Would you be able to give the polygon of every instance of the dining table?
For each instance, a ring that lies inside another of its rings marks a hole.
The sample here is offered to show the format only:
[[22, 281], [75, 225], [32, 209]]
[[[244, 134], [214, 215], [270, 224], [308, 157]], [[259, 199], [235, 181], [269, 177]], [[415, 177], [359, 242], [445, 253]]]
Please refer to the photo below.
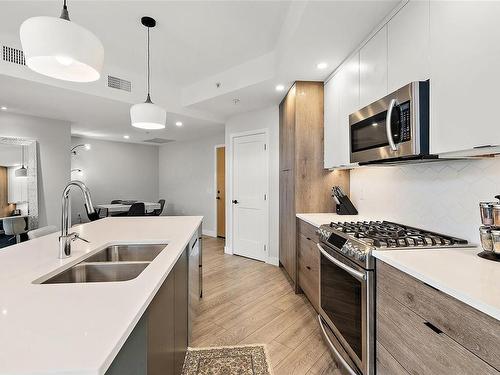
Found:
[[[110, 216], [113, 213], [119, 213], [128, 212], [132, 204], [117, 203], [119, 204], [101, 204], [95, 205], [95, 208], [106, 211], [106, 216]], [[161, 209], [160, 203], [156, 202], [142, 202], [145, 206], [146, 213], [151, 212], [154, 210]], [[142, 203], [138, 201], [137, 203]]]

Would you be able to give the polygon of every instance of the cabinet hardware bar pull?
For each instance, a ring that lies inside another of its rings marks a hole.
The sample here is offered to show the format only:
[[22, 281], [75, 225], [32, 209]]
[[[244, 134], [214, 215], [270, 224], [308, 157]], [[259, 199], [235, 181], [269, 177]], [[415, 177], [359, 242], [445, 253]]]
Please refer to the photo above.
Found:
[[443, 333], [443, 331], [442, 331], [437, 327], [431, 323], [429, 322], [424, 322], [424, 324], [436, 333], [439, 334]]

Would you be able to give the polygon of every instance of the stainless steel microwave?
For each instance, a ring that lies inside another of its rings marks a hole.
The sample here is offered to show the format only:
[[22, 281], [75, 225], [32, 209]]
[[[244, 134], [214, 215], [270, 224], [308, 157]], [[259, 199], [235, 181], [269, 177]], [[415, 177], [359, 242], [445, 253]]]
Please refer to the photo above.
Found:
[[350, 162], [362, 164], [405, 161], [407, 160], [433, 158], [429, 154], [429, 80], [411, 83], [354, 113], [349, 116], [350, 138]]

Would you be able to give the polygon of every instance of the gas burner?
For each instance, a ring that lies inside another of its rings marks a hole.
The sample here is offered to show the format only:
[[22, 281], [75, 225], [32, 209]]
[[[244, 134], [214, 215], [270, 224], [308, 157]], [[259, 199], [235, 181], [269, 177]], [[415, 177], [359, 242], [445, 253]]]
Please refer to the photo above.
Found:
[[403, 225], [386, 221], [365, 221], [363, 222], [332, 222], [330, 226], [333, 230], [342, 232], [348, 235], [361, 240], [365, 243], [376, 248], [402, 248], [425, 247], [447, 247], [457, 245], [466, 245], [468, 241], [461, 239], [435, 233]]

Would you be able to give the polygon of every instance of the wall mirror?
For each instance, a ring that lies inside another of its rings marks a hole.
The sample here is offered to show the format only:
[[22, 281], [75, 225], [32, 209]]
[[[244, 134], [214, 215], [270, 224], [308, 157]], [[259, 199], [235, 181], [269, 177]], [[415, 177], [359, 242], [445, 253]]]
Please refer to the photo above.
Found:
[[0, 137], [0, 247], [10, 246], [25, 239], [28, 231], [38, 227], [38, 190], [37, 178], [38, 172], [37, 165], [37, 141], [29, 139], [8, 137]]

